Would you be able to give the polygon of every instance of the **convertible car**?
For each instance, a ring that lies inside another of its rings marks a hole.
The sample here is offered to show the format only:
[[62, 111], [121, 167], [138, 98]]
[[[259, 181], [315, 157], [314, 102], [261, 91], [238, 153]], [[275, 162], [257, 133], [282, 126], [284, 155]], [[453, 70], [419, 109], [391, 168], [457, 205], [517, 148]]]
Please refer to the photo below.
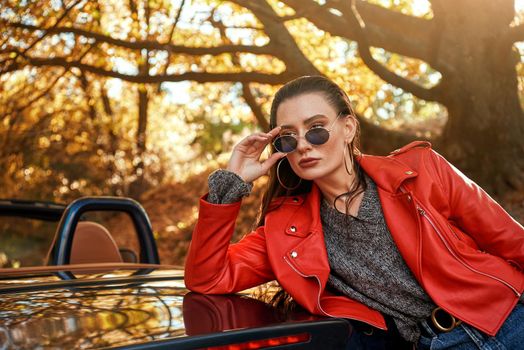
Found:
[[[40, 240], [49, 244], [46, 255], [42, 262], [33, 266], [12, 266], [0, 268], [0, 349], [169, 349], [344, 349], [352, 330], [348, 320], [319, 317], [300, 310], [293, 311], [272, 305], [269, 301], [274, 291], [270, 284], [244, 291], [234, 295], [204, 295], [188, 291], [184, 285], [182, 267], [162, 265], [159, 260], [154, 237], [147, 215], [138, 202], [126, 198], [104, 197], [87, 197], [76, 200], [67, 206], [48, 203], [5, 200], [0, 200], [0, 217], [20, 217], [56, 223], [55, 236]], [[122, 247], [102, 224], [87, 219], [91, 211], [116, 211], [126, 213], [134, 224], [137, 244], [133, 247]]]

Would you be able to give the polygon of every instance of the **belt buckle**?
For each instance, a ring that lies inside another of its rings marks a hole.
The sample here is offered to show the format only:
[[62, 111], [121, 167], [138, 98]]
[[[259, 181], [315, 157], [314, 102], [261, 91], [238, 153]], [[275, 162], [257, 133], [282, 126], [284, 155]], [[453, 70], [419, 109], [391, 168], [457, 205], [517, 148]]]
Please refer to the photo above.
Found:
[[[431, 316], [431, 320], [433, 324], [439, 331], [444, 332], [449, 332], [462, 323], [462, 321], [457, 319], [452, 315], [448, 313], [440, 307], [437, 307], [432, 311]], [[450, 326], [448, 327], [444, 326], [440, 323], [439, 322], [437, 318], [437, 313], [441, 310], [443, 314], [447, 315], [450, 319]]]

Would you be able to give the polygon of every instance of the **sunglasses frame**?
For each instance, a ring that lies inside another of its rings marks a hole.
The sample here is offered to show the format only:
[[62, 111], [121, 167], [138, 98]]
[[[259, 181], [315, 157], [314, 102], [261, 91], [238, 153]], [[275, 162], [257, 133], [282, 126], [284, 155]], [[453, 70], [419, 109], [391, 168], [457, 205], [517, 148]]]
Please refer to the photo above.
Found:
[[[284, 135], [278, 135], [272, 142], [272, 144], [276, 151], [280, 153], [281, 153], [289, 154], [297, 150], [298, 145], [298, 136]], [[284, 137], [291, 137], [295, 139], [296, 140], [296, 144], [295, 148], [291, 151], [289, 152], [285, 152], [279, 151], [275, 143], [280, 139]], [[313, 129], [310, 129], [304, 133], [304, 138], [310, 145], [315, 146], [319, 146], [324, 144], [328, 142], [330, 134], [334, 127], [335, 123], [339, 118], [339, 117], [345, 113], [341, 112], [336, 116], [336, 117], [328, 128], [322, 127], [318, 127], [314, 129], [325, 129], [328, 133], [328, 137], [325, 142], [318, 144], [314, 144], [309, 141], [306, 136], [308, 132], [312, 131]]]

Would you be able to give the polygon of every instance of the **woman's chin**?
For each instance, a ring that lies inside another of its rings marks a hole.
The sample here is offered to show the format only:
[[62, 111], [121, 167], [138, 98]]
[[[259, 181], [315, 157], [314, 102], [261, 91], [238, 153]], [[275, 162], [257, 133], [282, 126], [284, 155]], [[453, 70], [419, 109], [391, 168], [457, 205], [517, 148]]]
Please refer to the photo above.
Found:
[[296, 174], [301, 177], [303, 180], [314, 181], [321, 178], [325, 177], [327, 174], [319, 169], [309, 169], [305, 171], [303, 170], [299, 173]]

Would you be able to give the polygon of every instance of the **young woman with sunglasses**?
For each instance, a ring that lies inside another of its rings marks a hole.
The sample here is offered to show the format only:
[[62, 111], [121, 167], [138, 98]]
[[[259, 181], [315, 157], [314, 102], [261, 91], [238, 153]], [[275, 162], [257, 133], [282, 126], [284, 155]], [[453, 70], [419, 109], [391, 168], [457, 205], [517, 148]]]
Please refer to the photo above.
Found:
[[[234, 148], [227, 169], [214, 172], [209, 179], [209, 193], [201, 199], [199, 216], [186, 261], [185, 281], [188, 288], [201, 293], [233, 293], [275, 279], [295, 301], [311, 313], [350, 319], [355, 327], [347, 348], [400, 348], [403, 340], [423, 349], [518, 349], [524, 344], [524, 311], [522, 293], [524, 289], [524, 228], [512, 218], [480, 188], [435, 152], [427, 142], [414, 142], [384, 157], [361, 154], [358, 147], [359, 126], [347, 96], [341, 88], [326, 78], [315, 76], [298, 78], [283, 86], [274, 97], [270, 115], [271, 132], [249, 135]], [[229, 244], [242, 198], [250, 193], [252, 181], [270, 172], [257, 228], [235, 244]], [[271, 144], [271, 156], [261, 161], [262, 151]]]

